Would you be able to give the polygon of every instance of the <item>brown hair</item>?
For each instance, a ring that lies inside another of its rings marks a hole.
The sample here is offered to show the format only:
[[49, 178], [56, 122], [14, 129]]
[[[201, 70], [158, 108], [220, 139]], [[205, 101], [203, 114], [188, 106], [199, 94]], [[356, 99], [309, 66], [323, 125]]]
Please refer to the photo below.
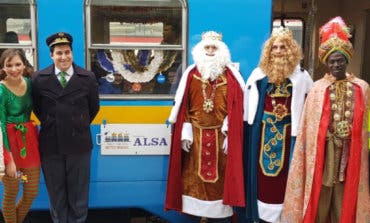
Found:
[[15, 56], [19, 56], [25, 66], [24, 73], [23, 71], [23, 76], [28, 77], [29, 77], [32, 75], [33, 71], [33, 69], [26, 58], [24, 51], [19, 49], [15, 49], [11, 48], [13, 49], [7, 49], [4, 51], [3, 52], [0, 57], [0, 80], [2, 80], [6, 77], [6, 73], [5, 72], [2, 68], [4, 68], [5, 62], [7, 59], [11, 59], [15, 57]]

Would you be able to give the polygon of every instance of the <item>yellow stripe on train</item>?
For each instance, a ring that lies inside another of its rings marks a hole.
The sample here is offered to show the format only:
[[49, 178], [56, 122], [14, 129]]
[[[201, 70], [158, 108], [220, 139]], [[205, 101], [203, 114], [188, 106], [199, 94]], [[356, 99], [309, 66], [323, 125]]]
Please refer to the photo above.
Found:
[[114, 124], [114, 123], [147, 124], [156, 124], [165, 123], [168, 117], [170, 112], [171, 106], [101, 106], [99, 112], [96, 117], [93, 121], [93, 124], [101, 124], [105, 119], [109, 123]]
[[[105, 119], [107, 123], [113, 124], [116, 123], [142, 124], [158, 124], [165, 123], [169, 115], [172, 106], [101, 106], [99, 112], [95, 118], [92, 124], [101, 124]], [[38, 126], [40, 123], [33, 113], [32, 114], [31, 119], [35, 121]]]

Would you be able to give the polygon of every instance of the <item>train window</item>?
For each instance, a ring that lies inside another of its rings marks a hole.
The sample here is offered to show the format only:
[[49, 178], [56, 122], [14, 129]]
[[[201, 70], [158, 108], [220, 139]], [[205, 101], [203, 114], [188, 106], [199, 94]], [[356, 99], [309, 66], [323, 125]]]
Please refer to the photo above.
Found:
[[36, 45], [36, 41], [32, 41], [34, 36], [33, 33], [35, 33], [35, 9], [33, 1], [25, 0], [0, 0], [0, 9], [1, 13], [0, 20], [0, 55], [6, 48], [15, 48], [22, 49], [25, 53], [26, 57], [31, 65], [34, 66], [37, 64], [35, 54]]
[[140, 98], [172, 98], [177, 88], [178, 82], [186, 63], [186, 33], [187, 9], [185, 0], [149, 0], [145, 1], [127, 0], [120, 1], [112, 0], [86, 0], [86, 19], [87, 41], [87, 65], [97, 76], [99, 83], [99, 90], [102, 98]]
[[273, 20], [273, 28], [278, 27], [282, 25], [282, 22], [284, 26], [290, 28], [288, 29], [292, 30], [294, 39], [298, 42], [303, 49], [303, 45], [304, 29], [304, 24], [302, 19], [284, 19], [278, 18]]

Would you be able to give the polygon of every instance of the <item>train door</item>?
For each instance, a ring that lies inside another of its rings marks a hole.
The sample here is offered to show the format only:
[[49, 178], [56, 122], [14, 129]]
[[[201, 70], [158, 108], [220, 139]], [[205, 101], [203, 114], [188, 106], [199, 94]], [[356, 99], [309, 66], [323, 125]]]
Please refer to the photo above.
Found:
[[362, 69], [361, 73], [364, 74], [363, 77], [369, 84], [370, 82], [370, 63], [368, 62], [370, 57], [370, 15], [370, 9], [367, 9], [365, 13], [366, 14], [365, 31], [364, 45], [363, 50], [364, 48], [364, 53], [362, 59], [363, 63], [362, 64]]
[[319, 38], [318, 31], [321, 26], [331, 18], [340, 16], [344, 19], [351, 30], [352, 36], [351, 40], [353, 44], [355, 53], [351, 61], [348, 66], [348, 71], [353, 73], [363, 79], [369, 81], [369, 65], [365, 62], [369, 56], [368, 50], [370, 33], [369, 16], [370, 2], [366, 0], [353, 1], [347, 0], [336, 1], [336, 0], [321, 1], [315, 0], [304, 0], [300, 1], [286, 0], [273, 0], [273, 16], [275, 20], [282, 20], [287, 22], [285, 25], [289, 26], [289, 23], [294, 23], [299, 20], [302, 25], [301, 35], [303, 38], [301, 44], [304, 54], [303, 66], [308, 70], [315, 80], [321, 77], [327, 70], [320, 62], [317, 55], [318, 54]]

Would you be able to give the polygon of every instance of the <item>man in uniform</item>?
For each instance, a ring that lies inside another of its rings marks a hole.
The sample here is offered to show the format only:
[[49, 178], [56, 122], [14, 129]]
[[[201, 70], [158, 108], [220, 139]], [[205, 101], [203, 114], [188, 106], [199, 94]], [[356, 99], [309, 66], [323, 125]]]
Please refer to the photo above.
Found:
[[60, 32], [47, 37], [46, 42], [50, 49], [50, 56], [54, 63], [48, 67], [35, 73], [32, 82], [32, 88], [34, 107], [34, 112], [42, 124], [39, 136], [39, 145], [42, 167], [50, 200], [50, 209], [51, 217], [54, 223], [62, 223], [73, 222], [80, 223], [85, 222], [88, 212], [89, 183], [90, 179], [90, 164], [92, 145], [90, 124], [98, 112], [99, 104], [98, 85], [94, 74], [80, 67], [73, 63], [72, 36], [67, 33]]

